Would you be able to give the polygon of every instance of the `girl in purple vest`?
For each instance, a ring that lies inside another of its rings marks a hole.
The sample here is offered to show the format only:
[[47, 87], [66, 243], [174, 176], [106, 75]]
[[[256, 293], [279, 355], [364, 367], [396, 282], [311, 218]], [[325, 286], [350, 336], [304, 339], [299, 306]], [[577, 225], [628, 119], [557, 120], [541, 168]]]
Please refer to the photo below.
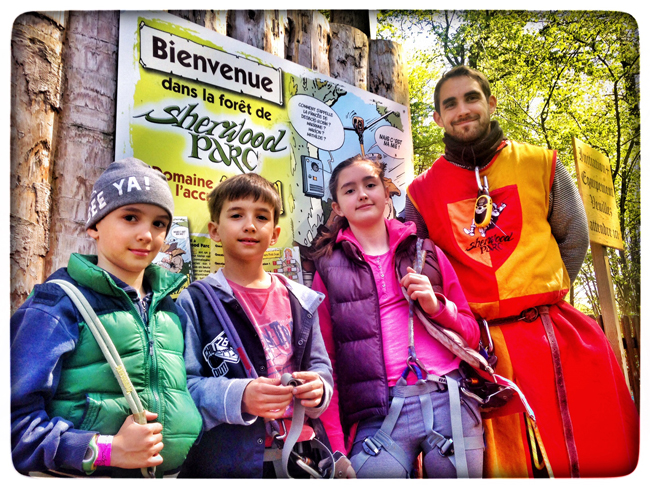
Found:
[[460, 359], [427, 333], [426, 328], [410, 309], [410, 299], [434, 322], [457, 332], [474, 348], [479, 344], [479, 331], [453, 269], [444, 254], [429, 239], [420, 244], [426, 252], [421, 275], [413, 270], [417, 241], [415, 225], [385, 218], [390, 196], [386, 190], [383, 164], [357, 156], [340, 163], [333, 171], [329, 185], [336, 220], [316, 243], [314, 257], [317, 269], [312, 288], [327, 295], [319, 310], [321, 331], [334, 369], [335, 389], [329, 409], [321, 416], [333, 449], [348, 455], [358, 478], [403, 478], [413, 476], [415, 460], [423, 452], [423, 467], [427, 477], [481, 477], [484, 443], [481, 418], [476, 400], [458, 394]]

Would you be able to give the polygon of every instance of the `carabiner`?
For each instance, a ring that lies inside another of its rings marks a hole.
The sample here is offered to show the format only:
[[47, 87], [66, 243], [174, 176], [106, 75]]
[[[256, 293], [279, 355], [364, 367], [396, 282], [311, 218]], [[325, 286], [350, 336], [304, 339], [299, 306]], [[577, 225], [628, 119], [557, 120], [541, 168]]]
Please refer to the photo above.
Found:
[[489, 191], [487, 176], [484, 176], [484, 183], [482, 186], [481, 184], [479, 172], [479, 168], [477, 165], [475, 168], [475, 174], [478, 188], [481, 192], [485, 191], [484, 192], [488, 193]]

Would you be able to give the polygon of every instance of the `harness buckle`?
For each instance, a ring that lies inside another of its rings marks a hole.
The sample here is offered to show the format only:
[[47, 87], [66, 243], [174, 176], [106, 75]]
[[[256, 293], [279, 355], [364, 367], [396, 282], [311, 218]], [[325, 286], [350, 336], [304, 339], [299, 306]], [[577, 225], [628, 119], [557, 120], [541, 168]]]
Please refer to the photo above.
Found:
[[377, 456], [380, 452], [382, 447], [380, 444], [376, 444], [371, 437], [366, 437], [362, 444], [363, 449], [368, 455], [373, 456]]
[[441, 444], [438, 445], [438, 451], [441, 456], [446, 456], [444, 457], [450, 456], [454, 454], [453, 441], [453, 439], [449, 438], [445, 438], [445, 442]]
[[535, 321], [539, 316], [539, 312], [537, 308], [533, 307], [522, 311], [518, 319], [519, 321], [523, 321], [529, 323]]
[[276, 420], [278, 423], [278, 428], [280, 423], [284, 432], [282, 435], [281, 433], [274, 429], [271, 433], [271, 436], [273, 440], [278, 446], [281, 450], [284, 446], [284, 441], [287, 437], [288, 433], [284, 419]]

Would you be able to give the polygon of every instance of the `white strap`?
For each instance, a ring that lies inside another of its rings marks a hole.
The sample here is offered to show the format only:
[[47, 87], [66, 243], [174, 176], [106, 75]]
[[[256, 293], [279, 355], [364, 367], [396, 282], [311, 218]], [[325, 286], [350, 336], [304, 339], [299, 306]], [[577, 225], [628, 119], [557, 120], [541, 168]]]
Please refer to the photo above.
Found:
[[[54, 279], [47, 282], [59, 285], [69, 297], [81, 314], [93, 335], [113, 372], [134, 416], [135, 421], [144, 426], [147, 422], [143, 406], [137, 393], [131, 382], [125, 367], [113, 342], [105, 328], [97, 316], [92, 307], [82, 293], [72, 284], [63, 280]], [[152, 473], [155, 468], [142, 468], [142, 472], [145, 477], [152, 477]]]

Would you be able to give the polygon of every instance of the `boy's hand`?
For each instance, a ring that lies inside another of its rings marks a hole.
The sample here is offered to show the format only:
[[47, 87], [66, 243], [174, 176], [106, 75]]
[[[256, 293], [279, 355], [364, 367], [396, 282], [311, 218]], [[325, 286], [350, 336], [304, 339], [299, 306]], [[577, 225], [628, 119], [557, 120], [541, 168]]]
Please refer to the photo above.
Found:
[[324, 390], [324, 386], [320, 377], [317, 373], [309, 371], [305, 371], [301, 372], [296, 372], [292, 373], [292, 377], [303, 381], [303, 384], [293, 388], [293, 395], [300, 400], [302, 405], [307, 408], [317, 407], [321, 403]]
[[[126, 419], [119, 431], [113, 438], [111, 456], [111, 466], [130, 469], [158, 466], [164, 461], [158, 453], [163, 449], [162, 436], [162, 425], [157, 422], [141, 425], [135, 422], [133, 415], [129, 415]], [[151, 422], [159, 415], [145, 410], [146, 420]]]
[[399, 283], [405, 288], [409, 297], [413, 300], [417, 300], [425, 313], [431, 316], [435, 315], [439, 310], [440, 306], [427, 276], [421, 274], [417, 274], [413, 268], [407, 267], [407, 273]]
[[272, 379], [264, 377], [259, 377], [248, 383], [245, 389], [242, 400], [242, 412], [256, 416], [270, 419], [274, 419], [278, 418], [282, 415], [293, 398], [291, 386], [282, 386], [279, 378]]

